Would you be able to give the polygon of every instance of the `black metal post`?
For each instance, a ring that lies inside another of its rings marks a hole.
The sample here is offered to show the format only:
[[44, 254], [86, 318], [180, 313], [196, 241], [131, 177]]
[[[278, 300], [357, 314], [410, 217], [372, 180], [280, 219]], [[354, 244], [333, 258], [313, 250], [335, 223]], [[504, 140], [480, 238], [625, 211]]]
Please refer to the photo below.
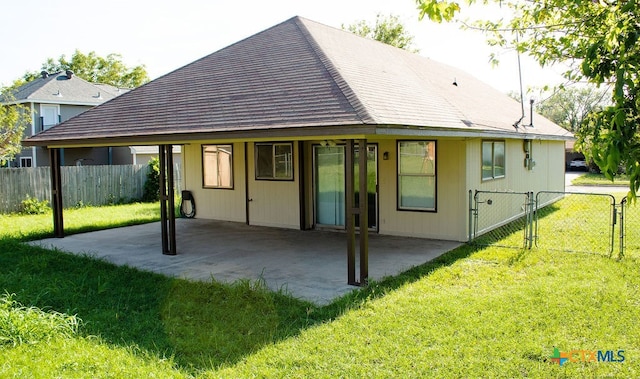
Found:
[[64, 238], [64, 233], [63, 206], [61, 179], [61, 158], [60, 149], [54, 148], [50, 150], [51, 187], [53, 216], [54, 226], [54, 236], [58, 238]]
[[176, 244], [175, 206], [174, 179], [173, 148], [171, 144], [165, 145], [166, 153], [165, 152], [166, 158], [167, 184], [168, 210], [167, 208], [169, 239], [169, 255], [177, 255]]
[[356, 277], [355, 250], [355, 215], [358, 210], [354, 208], [355, 191], [354, 174], [354, 140], [350, 139], [346, 141], [345, 180], [345, 204], [345, 216], [347, 240], [347, 259], [348, 281], [348, 285], [359, 285], [355, 278]]
[[359, 241], [360, 255], [360, 278], [359, 285], [368, 285], [368, 179], [367, 167], [368, 159], [367, 139], [361, 139], [358, 141], [359, 149], [359, 222], [359, 229], [360, 237]]
[[169, 254], [169, 246], [168, 239], [169, 241], [167, 226], [167, 209], [166, 178], [166, 154], [165, 145], [159, 145], [159, 196], [161, 212], [161, 227], [162, 249], [162, 254]]

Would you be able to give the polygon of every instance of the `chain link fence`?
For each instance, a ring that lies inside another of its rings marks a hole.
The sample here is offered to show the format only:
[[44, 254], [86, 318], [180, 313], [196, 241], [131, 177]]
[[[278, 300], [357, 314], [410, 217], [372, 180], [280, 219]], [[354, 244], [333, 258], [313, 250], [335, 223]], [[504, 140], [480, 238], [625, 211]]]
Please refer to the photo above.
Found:
[[594, 253], [617, 257], [630, 256], [640, 258], [640, 204], [628, 202], [626, 198], [618, 203], [613, 195], [601, 194], [542, 191], [535, 194], [528, 192], [519, 193], [513, 192], [469, 191], [469, 243], [484, 246], [488, 245], [517, 248], [530, 248], [534, 246], [545, 249], [572, 252]]
[[479, 245], [492, 245], [508, 247], [521, 247], [530, 245], [529, 232], [533, 214], [533, 192], [521, 192], [475, 191], [475, 193], [470, 192], [470, 224], [469, 241]]
[[[537, 206], [535, 219], [536, 223], [534, 240], [537, 247], [554, 250], [577, 252], [592, 252], [611, 255], [614, 248], [614, 231], [617, 221], [617, 214], [614, 196], [605, 194], [573, 193], [549, 192], [543, 191], [536, 194], [536, 202]], [[564, 238], [548, 238], [553, 235], [559, 235]], [[567, 213], [571, 214], [569, 223], [567, 219]]]
[[621, 233], [620, 236], [620, 256], [629, 256], [637, 258], [640, 258], [640, 204], [637, 199], [635, 202], [629, 202], [626, 197], [621, 201], [620, 212]]

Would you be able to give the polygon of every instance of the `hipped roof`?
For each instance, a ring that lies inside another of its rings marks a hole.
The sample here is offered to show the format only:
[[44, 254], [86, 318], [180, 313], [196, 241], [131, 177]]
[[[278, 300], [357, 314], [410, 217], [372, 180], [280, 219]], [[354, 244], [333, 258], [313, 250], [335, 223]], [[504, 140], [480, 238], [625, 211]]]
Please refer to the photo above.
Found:
[[45, 77], [39, 77], [17, 88], [13, 94], [13, 99], [10, 103], [33, 103], [79, 105], [95, 106], [112, 99], [129, 90], [127, 89], [120, 89], [111, 85], [91, 83], [75, 75], [71, 75], [65, 72], [60, 72], [49, 74]]
[[299, 17], [295, 17], [185, 66], [26, 140], [26, 145], [73, 146], [107, 144], [142, 144], [155, 142], [176, 143], [198, 139], [225, 138], [305, 137], [328, 135], [411, 135], [502, 136], [507, 137], [565, 139], [571, 137], [570, 133], [539, 115], [534, 116], [534, 127], [513, 126], [523, 113], [519, 103], [462, 71], [416, 54]]

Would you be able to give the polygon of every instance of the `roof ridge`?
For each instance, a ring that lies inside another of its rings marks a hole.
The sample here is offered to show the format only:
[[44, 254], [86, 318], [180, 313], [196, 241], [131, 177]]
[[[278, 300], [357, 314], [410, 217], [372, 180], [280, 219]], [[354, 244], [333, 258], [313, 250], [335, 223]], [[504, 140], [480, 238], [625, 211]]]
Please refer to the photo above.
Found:
[[316, 55], [329, 74], [331, 78], [340, 90], [354, 110], [356, 111], [357, 115], [364, 124], [375, 124], [375, 119], [370, 113], [367, 108], [354, 91], [331, 60], [325, 53], [320, 45], [313, 36], [303, 21], [309, 21], [299, 16], [293, 18], [294, 23], [308, 42]]

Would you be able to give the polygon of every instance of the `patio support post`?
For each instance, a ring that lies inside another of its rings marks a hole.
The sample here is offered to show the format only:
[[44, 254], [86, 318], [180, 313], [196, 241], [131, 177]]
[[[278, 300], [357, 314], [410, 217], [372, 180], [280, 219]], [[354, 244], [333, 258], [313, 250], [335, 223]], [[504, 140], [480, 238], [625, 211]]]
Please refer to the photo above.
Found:
[[367, 139], [361, 139], [358, 141], [359, 149], [359, 216], [359, 228], [360, 238], [359, 242], [360, 254], [360, 285], [368, 285], [368, 179], [367, 167], [368, 159]]
[[173, 182], [173, 162], [172, 145], [159, 145], [160, 191], [161, 222], [162, 244], [162, 253], [165, 255], [176, 255], [175, 223], [175, 206]]
[[50, 151], [51, 189], [53, 217], [54, 219], [54, 236], [58, 238], [64, 238], [63, 206], [62, 194], [61, 175], [61, 153], [59, 148], [52, 148]]
[[[359, 183], [358, 192], [358, 207], [355, 206], [355, 196], [356, 192], [355, 183], [355, 172], [354, 168], [355, 160], [355, 140], [347, 140], [346, 145], [346, 167], [345, 171], [346, 205], [347, 254], [348, 284], [362, 286], [368, 284], [368, 209], [367, 168], [367, 139], [360, 139], [358, 142], [359, 157], [358, 162]], [[356, 224], [355, 226], [356, 217], [359, 217], [359, 280], [356, 280]]]
[[350, 139], [346, 141], [345, 177], [345, 198], [345, 207], [346, 215], [345, 216], [347, 240], [347, 262], [348, 284], [351, 285], [359, 285], [355, 278], [356, 274], [355, 255], [355, 214], [359, 211], [354, 206], [355, 194], [354, 188], [355, 184], [354, 175], [354, 140]]

